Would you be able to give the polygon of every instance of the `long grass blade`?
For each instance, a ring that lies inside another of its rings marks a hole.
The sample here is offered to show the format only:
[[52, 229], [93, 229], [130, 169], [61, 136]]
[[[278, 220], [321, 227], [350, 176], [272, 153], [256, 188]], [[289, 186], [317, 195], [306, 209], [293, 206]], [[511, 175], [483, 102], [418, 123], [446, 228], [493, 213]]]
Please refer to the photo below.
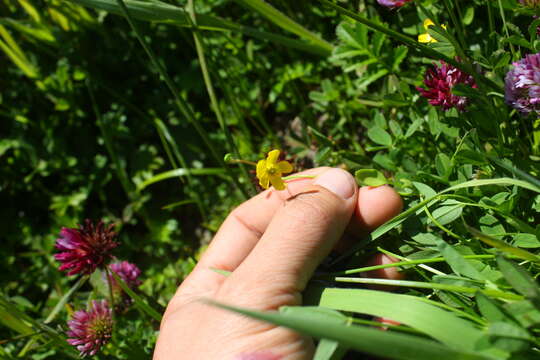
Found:
[[[198, 15], [197, 19], [199, 28], [204, 30], [221, 31], [235, 31], [260, 40], [274, 42], [295, 49], [321, 56], [327, 57], [332, 53], [325, 47], [265, 31], [261, 31], [254, 28], [223, 19], [206, 15]], [[139, 20], [168, 23], [178, 26], [191, 28], [192, 26], [186, 18], [186, 13], [182, 8], [158, 1], [149, 2], [133, 0], [126, 0], [125, 3], [133, 17]], [[65, 0], [85, 6], [109, 12], [114, 14], [123, 15], [121, 8], [114, 0]]]
[[275, 8], [262, 0], [235, 0], [240, 4], [259, 13], [273, 23], [285, 30], [295, 34], [311, 43], [315, 44], [325, 49], [330, 52], [333, 50], [333, 46], [329, 43], [323, 40]]
[[137, 294], [113, 271], [111, 271], [111, 274], [115, 280], [120, 286], [124, 292], [134, 300], [134, 304], [139, 310], [148, 315], [157, 321], [160, 322], [162, 318], [161, 314], [159, 313], [144, 301], [141, 296]]
[[288, 327], [301, 333], [318, 338], [330, 339], [338, 342], [346, 347], [378, 356], [395, 359], [410, 360], [431, 360], [435, 358], [441, 360], [453, 360], [457, 359], [468, 360], [485, 360], [491, 358], [480, 354], [447, 347], [438, 343], [415, 336], [382, 331], [360, 326], [349, 326], [342, 324], [339, 320], [320, 317], [315, 317], [292, 313], [259, 312], [209, 301], [209, 304], [234, 312], [278, 325]]
[[139, 192], [148, 186], [161, 181], [172, 178], [179, 177], [188, 176], [188, 174], [197, 176], [224, 176], [227, 174], [223, 168], [197, 168], [189, 169], [183, 168], [179, 168], [160, 173], [146, 180], [140, 184], [137, 188], [137, 192]]

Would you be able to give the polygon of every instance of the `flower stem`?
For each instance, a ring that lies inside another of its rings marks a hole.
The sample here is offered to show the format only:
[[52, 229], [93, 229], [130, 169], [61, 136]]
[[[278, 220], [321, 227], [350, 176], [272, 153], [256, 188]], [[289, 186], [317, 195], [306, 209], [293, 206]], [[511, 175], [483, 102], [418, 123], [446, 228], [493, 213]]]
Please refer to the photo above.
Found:
[[110, 302], [111, 310], [111, 315], [113, 322], [113, 328], [114, 328], [115, 308], [115, 301], [114, 297], [112, 279], [112, 275], [110, 270], [108, 266], [105, 266], [105, 270], [109, 291]]
[[285, 181], [297, 179], [307, 178], [308, 179], [312, 179], [316, 177], [316, 175], [291, 175], [289, 176], [281, 178]]
[[257, 163], [255, 162], [250, 161], [246, 160], [238, 159], [228, 159], [227, 162], [230, 163], [238, 163], [245, 164], [253, 166], [257, 166]]

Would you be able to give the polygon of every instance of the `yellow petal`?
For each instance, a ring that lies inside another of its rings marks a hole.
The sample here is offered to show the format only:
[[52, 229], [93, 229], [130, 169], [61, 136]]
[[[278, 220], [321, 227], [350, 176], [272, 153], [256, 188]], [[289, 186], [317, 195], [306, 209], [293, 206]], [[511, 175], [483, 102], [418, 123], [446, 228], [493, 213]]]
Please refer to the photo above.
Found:
[[267, 189], [269, 188], [269, 184], [270, 180], [269, 176], [267, 174], [263, 174], [260, 178], [259, 176], [259, 183], [262, 188]]
[[418, 36], [418, 41], [422, 43], [427, 43], [436, 42], [436, 40], [435, 39], [430, 36], [432, 35], [425, 33], [427, 34], [422, 34]]
[[273, 175], [269, 177], [269, 179], [273, 187], [277, 190], [284, 190], [286, 187], [286, 185], [280, 175]]
[[446, 30], [447, 28], [447, 26], [443, 24], [442, 25], [441, 24], [442, 28]]
[[293, 166], [287, 161], [280, 161], [277, 165], [281, 173], [284, 174], [289, 173], [293, 171]]
[[267, 159], [267, 166], [269, 166], [277, 163], [277, 162], [280, 152], [279, 150], [273, 150], [269, 152], [266, 161]]
[[433, 21], [430, 19], [425, 19], [423, 25], [423, 26], [427, 31], [429, 26], [433, 26], [435, 25]]
[[256, 171], [256, 175], [259, 179], [265, 174], [266, 168], [266, 160], [260, 160], [257, 162]]

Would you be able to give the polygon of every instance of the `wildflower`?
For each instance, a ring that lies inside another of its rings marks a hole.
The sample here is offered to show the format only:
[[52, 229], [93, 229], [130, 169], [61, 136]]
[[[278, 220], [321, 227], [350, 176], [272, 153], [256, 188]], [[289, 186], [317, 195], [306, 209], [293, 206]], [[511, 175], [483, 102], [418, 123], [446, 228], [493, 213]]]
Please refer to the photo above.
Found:
[[83, 225], [79, 225], [79, 229], [69, 228], [61, 228], [60, 237], [56, 241], [56, 248], [60, 250], [60, 253], [54, 255], [55, 259], [62, 263], [60, 270], [69, 270], [68, 275], [81, 274], [90, 274], [94, 272], [96, 268], [102, 266], [111, 256], [110, 251], [119, 244], [114, 240], [116, 233], [112, 230], [114, 225], [110, 225], [106, 227], [101, 220], [95, 226], [88, 218]]
[[[141, 275], [141, 270], [134, 264], [130, 263], [126, 261], [120, 261], [122, 262], [117, 262], [109, 265], [110, 270], [117, 274], [127, 285], [129, 288], [133, 289], [137, 287], [142, 283], [140, 279], [137, 278]], [[113, 277], [112, 279], [113, 283], [115, 282]]]
[[88, 311], [82, 310], [77, 311], [73, 314], [72, 319], [67, 323], [70, 329], [67, 333], [68, 339], [68, 343], [76, 347], [82, 357], [95, 355], [99, 351], [101, 347], [108, 343], [111, 337], [112, 329], [112, 316], [111, 309], [105, 300], [99, 301], [93, 300], [91, 307]]
[[391, 8], [395, 8], [400, 7], [411, 1], [412, 0], [377, 0], [377, 1], [380, 5], [385, 6]]
[[478, 88], [473, 77], [455, 67], [440, 60], [441, 65], [428, 69], [424, 81], [426, 88], [416, 87], [423, 97], [427, 98], [431, 105], [442, 107], [445, 111], [454, 107], [461, 111], [464, 110], [468, 102], [467, 98], [465, 97], [452, 94], [452, 88], [457, 84], [463, 84], [471, 86], [473, 88]]
[[[438, 41], [434, 38], [427, 32], [429, 27], [435, 25], [431, 19], [425, 19], [423, 26], [427, 33], [421, 34], [418, 37], [418, 41], [422, 43], [434, 43]], [[443, 29], [446, 29], [446, 25], [442, 24], [444, 25], [441, 25]]]
[[258, 162], [256, 168], [256, 175], [259, 180], [259, 184], [265, 189], [268, 189], [270, 184], [277, 190], [283, 190], [287, 187], [282, 178], [282, 175], [293, 171], [293, 166], [287, 161], [278, 161], [280, 150], [273, 150], [268, 153], [267, 158]]
[[540, 115], [540, 53], [526, 55], [525, 58], [513, 63], [513, 68], [507, 74], [505, 78], [505, 99], [507, 103], [522, 113], [527, 114], [533, 111]]

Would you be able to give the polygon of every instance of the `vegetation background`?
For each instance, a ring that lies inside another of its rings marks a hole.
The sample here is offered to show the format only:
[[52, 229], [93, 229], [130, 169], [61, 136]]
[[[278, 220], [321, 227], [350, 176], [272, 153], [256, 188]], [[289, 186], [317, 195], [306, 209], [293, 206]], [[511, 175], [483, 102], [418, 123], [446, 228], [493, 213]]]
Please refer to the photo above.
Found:
[[[406, 200], [405, 213], [362, 242], [363, 248], [335, 262], [323, 279], [331, 284], [309, 301], [327, 308], [346, 311], [346, 319], [321, 316], [320, 309], [297, 309], [266, 320], [293, 326], [307, 325], [300, 330], [322, 338], [317, 359], [340, 358], [348, 347], [391, 358], [415, 359], [464, 356], [471, 359], [521, 359], [539, 356], [540, 292], [538, 287], [540, 235], [540, 129], [535, 113], [523, 116], [504, 102], [504, 78], [512, 62], [540, 50], [534, 10], [514, 0], [421, 0], [392, 10], [373, 1], [271, 1], [272, 7], [259, 0], [142, 1], [128, 0], [0, 0], [0, 205], [0, 358], [56, 359], [77, 358], [77, 352], [65, 343], [65, 322], [75, 310], [106, 294], [100, 273], [71, 294], [75, 281], [59, 271], [52, 254], [61, 227], [74, 227], [87, 218], [115, 223], [121, 245], [114, 254], [139, 266], [143, 273], [136, 306], [119, 320], [118, 334], [96, 359], [146, 359], [152, 351], [159, 323], [149, 308], [160, 313], [230, 209], [258, 191], [252, 167], [225, 163], [224, 157], [256, 161], [273, 148], [280, 148], [299, 170], [316, 166], [338, 166], [353, 172], [361, 185], [392, 184]], [[430, 105], [418, 92], [426, 70], [443, 59], [474, 75], [479, 87], [455, 86], [452, 93], [469, 98], [467, 111], [447, 110]], [[410, 282], [394, 281], [401, 294], [368, 293], [357, 284], [347, 284], [348, 293], [331, 290], [341, 282], [363, 282], [357, 278], [343, 278], [366, 269], [359, 268], [372, 253], [382, 250], [399, 258]], [[385, 316], [403, 323], [387, 332], [373, 332], [372, 316]], [[404, 304], [432, 318], [404, 318], [398, 313]], [[368, 296], [391, 309], [383, 314], [358, 300]], [[415, 37], [428, 31], [438, 42], [422, 45]], [[422, 25], [430, 17], [436, 25], [426, 30]]]

